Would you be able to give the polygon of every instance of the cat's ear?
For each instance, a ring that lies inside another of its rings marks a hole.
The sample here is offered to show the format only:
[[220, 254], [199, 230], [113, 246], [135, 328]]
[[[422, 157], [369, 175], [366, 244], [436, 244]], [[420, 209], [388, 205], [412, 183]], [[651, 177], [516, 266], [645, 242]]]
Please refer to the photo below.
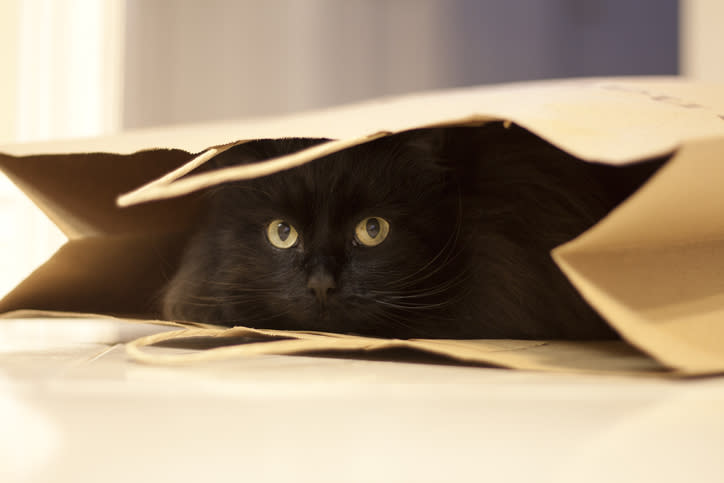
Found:
[[246, 164], [256, 162], [263, 159], [255, 149], [249, 149], [248, 143], [244, 143], [233, 147], [217, 155], [200, 166], [194, 169], [191, 174], [195, 174], [212, 171], [222, 168], [238, 164]]
[[433, 155], [437, 157], [444, 153], [448, 136], [446, 128], [425, 128], [407, 131], [394, 135], [408, 147], [413, 150], [417, 150], [423, 153]]
[[209, 170], [226, 167], [238, 164], [243, 164], [252, 163], [260, 160], [258, 153], [253, 148], [253, 146], [249, 146], [250, 143], [244, 143], [233, 147], [212, 158], [206, 165]]
[[423, 161], [423, 165], [436, 171], [441, 170], [459, 180], [471, 180], [477, 177], [480, 167], [482, 149], [486, 146], [494, 146], [499, 136], [499, 131], [503, 128], [501, 123], [499, 128], [491, 125], [486, 131], [495, 131], [486, 137], [481, 138], [481, 127], [447, 127], [412, 130], [402, 134], [405, 141], [413, 150], [418, 150], [418, 159]]
[[252, 141], [240, 144], [229, 149], [218, 155], [205, 164], [207, 170], [212, 170], [240, 164], [248, 164], [263, 161], [265, 159], [265, 153], [270, 150], [271, 145], [275, 142], [275, 140], [260, 140]]
[[328, 141], [328, 139], [318, 138], [282, 138], [278, 139], [263, 139], [251, 141], [237, 145], [215, 157], [204, 165], [206, 170], [211, 170], [224, 167], [242, 164], [249, 164], [293, 153], [297, 151], [305, 149], [314, 145]]
[[431, 170], [433, 172], [447, 171], [454, 170], [455, 166], [451, 163], [448, 155], [449, 133], [447, 128], [426, 128], [407, 131], [396, 134], [390, 137], [396, 148], [402, 147], [406, 157], [414, 160], [416, 164], [419, 168]]

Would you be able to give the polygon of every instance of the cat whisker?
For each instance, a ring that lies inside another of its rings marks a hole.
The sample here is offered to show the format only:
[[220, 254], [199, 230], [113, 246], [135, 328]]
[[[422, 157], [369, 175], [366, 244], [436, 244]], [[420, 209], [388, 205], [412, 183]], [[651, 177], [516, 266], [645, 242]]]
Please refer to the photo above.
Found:
[[448, 266], [455, 258], [463, 253], [463, 248], [461, 247], [453, 253], [451, 253], [439, 264], [432, 270], [429, 271], [418, 277], [403, 284], [397, 283], [399, 281], [394, 281], [388, 284], [388, 286], [394, 289], [404, 289], [413, 285], [417, 284], [430, 278], [447, 268]]
[[407, 323], [402, 319], [396, 317], [392, 314], [386, 312], [380, 313], [374, 315], [373, 319], [380, 322], [386, 329], [389, 324], [407, 329], [412, 330], [415, 328], [413, 326]]
[[[456, 240], [455, 231], [448, 239], [441, 249], [425, 264], [412, 273], [398, 279], [391, 281], [389, 285], [396, 285], [400, 284], [411, 279], [420, 280], [415, 276], [425, 271], [429, 267], [436, 263], [438, 259], [446, 254], [448, 247], [454, 245], [454, 238]], [[437, 267], [431, 272], [434, 273], [440, 269], [440, 267], [446, 265], [449, 259], [449, 257], [437, 265]]]
[[[379, 304], [393, 309], [413, 313], [424, 311], [429, 311], [451, 306], [461, 300], [466, 296], [467, 290], [453, 290], [469, 279], [471, 274], [465, 273], [431, 288], [419, 291], [402, 292], [397, 294], [393, 293], [377, 292], [376, 294], [381, 297], [375, 300]], [[433, 295], [449, 294], [452, 296], [440, 301], [425, 301], [421, 300]], [[436, 313], [435, 318], [440, 320], [446, 318]]]
[[250, 316], [247, 314], [246, 318], [242, 321], [234, 321], [231, 323], [248, 326], [252, 326], [256, 325], [261, 322], [264, 322], [284, 317], [292, 312], [291, 310], [287, 310], [282, 312], [271, 315], [261, 316]]
[[453, 300], [447, 300], [437, 303], [412, 304], [414, 303], [403, 304], [383, 301], [378, 301], [380, 304], [402, 310], [410, 311], [414, 311], [429, 310], [434, 308], [438, 308], [451, 305]]
[[443, 283], [419, 291], [397, 292], [379, 292], [375, 294], [381, 296], [388, 300], [393, 300], [397, 301], [402, 300], [413, 300], [447, 293], [461, 285], [469, 279], [470, 277], [460, 276]]
[[[395, 286], [402, 288], [426, 279], [432, 276], [445, 268], [456, 257], [463, 253], [463, 247], [458, 247], [458, 242], [462, 226], [461, 222], [462, 216], [462, 198], [458, 195], [458, 210], [456, 219], [455, 228], [450, 235], [442, 247], [432, 259], [414, 272], [391, 282], [389, 286]], [[422, 277], [417, 277], [417, 275], [427, 270], [432, 265], [436, 263], [439, 257], [446, 257], [436, 265], [434, 269], [428, 272]]]
[[[230, 284], [229, 289], [230, 294], [225, 295], [229, 297], [240, 296], [249, 295], [249, 294], [253, 295], [257, 294], [261, 295], [265, 295], [274, 294], [278, 292], [277, 290], [269, 289], [245, 288], [247, 287], [231, 286]], [[219, 297], [213, 295], [203, 296], [206, 297]]]

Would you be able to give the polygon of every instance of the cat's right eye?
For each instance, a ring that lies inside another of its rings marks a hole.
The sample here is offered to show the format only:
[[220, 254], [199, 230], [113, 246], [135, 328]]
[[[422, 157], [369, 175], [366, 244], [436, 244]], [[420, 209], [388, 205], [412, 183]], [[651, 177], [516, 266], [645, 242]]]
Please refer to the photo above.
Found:
[[298, 233], [294, 226], [284, 220], [276, 219], [269, 223], [266, 232], [268, 241], [276, 248], [287, 249], [296, 245], [298, 241]]
[[367, 247], [373, 247], [378, 245], [385, 240], [389, 232], [389, 225], [388, 221], [380, 217], [367, 217], [359, 222], [355, 229], [355, 241]]

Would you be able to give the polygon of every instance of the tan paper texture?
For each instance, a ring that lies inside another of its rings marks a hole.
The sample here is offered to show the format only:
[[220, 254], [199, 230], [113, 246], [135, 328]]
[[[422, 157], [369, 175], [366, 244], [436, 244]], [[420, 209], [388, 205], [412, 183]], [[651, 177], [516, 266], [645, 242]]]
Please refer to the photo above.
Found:
[[[724, 87], [673, 78], [612, 78], [537, 82], [462, 89], [406, 96], [281, 118], [153, 130], [89, 140], [0, 147], [0, 167], [70, 237], [70, 242], [0, 302], [0, 313], [23, 309], [89, 313], [153, 319], [160, 288], [173, 270], [199, 210], [198, 191], [218, 183], [257, 176], [309, 162], [319, 156], [401, 130], [441, 125], [478, 124], [494, 120], [513, 121], [583, 160], [621, 164], [675, 152], [670, 162], [630, 199], [585, 234], [553, 251], [555, 260], [586, 299], [623, 336], [626, 342], [595, 343], [547, 341], [517, 341], [387, 340], [329, 334], [284, 332], [285, 340], [263, 341], [278, 332], [249, 329], [190, 329], [173, 337], [231, 337], [240, 333], [259, 338], [259, 342], [204, 351], [179, 358], [144, 347], [154, 342], [153, 337], [129, 345], [129, 353], [138, 360], [170, 363], [263, 353], [291, 353], [325, 351], [369, 351], [402, 347], [440, 354], [462, 361], [533, 370], [642, 374], [705, 375], [724, 372], [724, 218], [720, 216], [724, 203]], [[178, 178], [227, 147], [256, 137], [321, 136], [340, 140], [264, 163]]]

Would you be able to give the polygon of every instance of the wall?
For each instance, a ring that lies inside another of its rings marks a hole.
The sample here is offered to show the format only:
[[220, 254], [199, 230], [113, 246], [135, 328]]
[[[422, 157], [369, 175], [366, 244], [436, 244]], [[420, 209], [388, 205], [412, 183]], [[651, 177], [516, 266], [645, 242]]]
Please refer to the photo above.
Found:
[[131, 127], [284, 113], [411, 91], [485, 83], [572, 76], [632, 74], [673, 74], [677, 73], [678, 4], [676, 0], [509, 0], [505, 2], [474, 0], [284, 0], [268, 1], [128, 0], [124, 127]]
[[721, 25], [724, 21], [724, 2], [715, 0], [682, 0], [680, 20], [681, 30], [680, 44], [681, 62], [681, 73], [690, 77], [714, 81], [724, 82], [724, 29]]

